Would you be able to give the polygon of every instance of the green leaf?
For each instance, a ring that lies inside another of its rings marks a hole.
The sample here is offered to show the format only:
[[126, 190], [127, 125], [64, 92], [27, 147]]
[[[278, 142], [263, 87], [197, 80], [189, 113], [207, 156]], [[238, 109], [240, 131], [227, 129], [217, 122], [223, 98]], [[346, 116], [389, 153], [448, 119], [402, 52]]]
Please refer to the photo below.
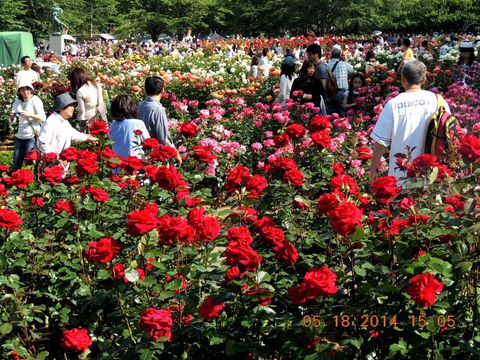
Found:
[[143, 349], [140, 353], [140, 360], [152, 360], [154, 355], [154, 351], [150, 349]]
[[358, 275], [362, 277], [366, 276], [366, 270], [362, 268], [357, 265], [355, 265], [354, 268], [354, 272]]
[[108, 271], [101, 269], [103, 270], [99, 270], [97, 274], [97, 278], [100, 280], [104, 280], [109, 278], [111, 277], [109, 272], [106, 272]]
[[5, 323], [0, 326], [0, 334], [4, 335], [8, 334], [12, 331], [13, 327], [12, 324], [8, 323]]
[[219, 337], [214, 337], [216, 336], [209, 338], [210, 344], [211, 345], [216, 345], [220, 344], [224, 342], [224, 339], [223, 339]]
[[434, 167], [432, 171], [429, 176], [429, 180], [430, 184], [433, 184], [437, 178], [438, 176], [439, 171], [438, 167]]
[[456, 268], [460, 269], [460, 271], [465, 272], [469, 272], [471, 269], [473, 265], [473, 263], [469, 261], [464, 261], [466, 262], [461, 262], [456, 265]]
[[351, 235], [350, 236], [351, 241], [359, 241], [363, 239], [365, 235], [364, 229], [361, 227], [357, 227], [354, 233]]

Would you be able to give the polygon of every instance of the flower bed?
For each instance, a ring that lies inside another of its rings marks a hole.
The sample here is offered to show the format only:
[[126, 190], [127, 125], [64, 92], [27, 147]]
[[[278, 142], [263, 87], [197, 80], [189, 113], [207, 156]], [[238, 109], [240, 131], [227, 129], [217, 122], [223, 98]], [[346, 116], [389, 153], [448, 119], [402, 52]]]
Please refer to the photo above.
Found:
[[[478, 356], [479, 342], [479, 230], [480, 154], [478, 92], [453, 85], [444, 94], [467, 135], [459, 140], [456, 168], [450, 169], [428, 156], [418, 157], [407, 170], [412, 178], [411, 188], [401, 191], [390, 177], [380, 177], [372, 185], [365, 174], [371, 156], [369, 134], [385, 101], [401, 90], [395, 72], [381, 66], [369, 74], [370, 84], [364, 91], [361, 108], [343, 118], [317, 116], [318, 109], [289, 102], [286, 109], [267, 101], [276, 78], [246, 85], [239, 72], [220, 74], [177, 73], [141, 59], [131, 61], [81, 64], [95, 72], [111, 95], [127, 92], [140, 99], [144, 77], [158, 72], [169, 80], [166, 99], [173, 137], [185, 161], [181, 167], [166, 166], [175, 153], [150, 139], [143, 144], [145, 158], [116, 158], [100, 123], [91, 129], [101, 140], [99, 146], [64, 149], [62, 158], [71, 162], [65, 179], [60, 168], [46, 157], [44, 168], [35, 173], [36, 166], [7, 175], [3, 165], [0, 187], [0, 282], [2, 289], [0, 320], [1, 356], [31, 359], [73, 357], [102, 359], [221, 358], [387, 358]], [[428, 85], [444, 88], [444, 69], [431, 65]], [[46, 104], [52, 93], [63, 79], [49, 78], [39, 90]], [[206, 68], [216, 69], [218, 57], [204, 59]], [[239, 58], [238, 67], [243, 69], [245, 61]]]

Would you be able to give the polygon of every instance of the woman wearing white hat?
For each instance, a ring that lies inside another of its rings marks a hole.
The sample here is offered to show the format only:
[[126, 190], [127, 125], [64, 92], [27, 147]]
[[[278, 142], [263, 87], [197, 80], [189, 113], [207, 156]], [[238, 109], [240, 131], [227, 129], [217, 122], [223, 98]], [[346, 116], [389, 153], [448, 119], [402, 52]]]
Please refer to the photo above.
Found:
[[33, 149], [40, 131], [41, 123], [46, 119], [46, 115], [44, 109], [42, 101], [38, 96], [34, 95], [34, 89], [31, 83], [18, 83], [18, 99], [13, 103], [10, 118], [13, 123], [18, 122], [18, 129], [15, 137], [13, 157], [12, 171], [16, 171], [22, 167], [25, 155]]
[[456, 66], [454, 67], [453, 72], [454, 73], [453, 78], [454, 82], [462, 81], [465, 85], [473, 87], [478, 87], [480, 83], [480, 63], [475, 60], [474, 47], [472, 42], [463, 41], [460, 45], [460, 56]]

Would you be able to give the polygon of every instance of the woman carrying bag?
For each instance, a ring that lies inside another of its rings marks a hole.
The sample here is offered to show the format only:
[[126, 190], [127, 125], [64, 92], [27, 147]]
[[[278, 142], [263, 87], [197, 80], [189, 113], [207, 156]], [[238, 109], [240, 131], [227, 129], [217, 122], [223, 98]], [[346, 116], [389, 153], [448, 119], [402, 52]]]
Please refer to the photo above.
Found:
[[46, 115], [44, 109], [42, 101], [38, 96], [34, 95], [34, 87], [29, 83], [20, 83], [17, 92], [18, 97], [13, 104], [10, 114], [10, 120], [14, 122], [18, 121], [18, 130], [15, 137], [13, 157], [12, 172], [21, 169], [25, 155], [31, 151], [36, 146], [37, 139], [40, 132], [41, 124], [46, 119]]
[[70, 73], [69, 78], [72, 90], [78, 103], [76, 110], [78, 114], [77, 119], [81, 131], [87, 131], [89, 126], [96, 121], [107, 121], [107, 110], [103, 98], [103, 92], [100, 84], [97, 84], [95, 81], [88, 77], [84, 69], [80, 68], [76, 68]]

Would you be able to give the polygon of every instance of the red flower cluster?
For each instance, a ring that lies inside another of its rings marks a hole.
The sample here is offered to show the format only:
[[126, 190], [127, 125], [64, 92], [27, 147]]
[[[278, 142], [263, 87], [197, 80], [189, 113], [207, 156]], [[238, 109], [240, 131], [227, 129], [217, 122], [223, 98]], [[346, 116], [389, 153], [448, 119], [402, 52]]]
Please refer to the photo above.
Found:
[[87, 258], [91, 263], [96, 261], [102, 263], [110, 262], [114, 258], [120, 253], [122, 248], [120, 243], [111, 237], [104, 237], [97, 241], [90, 241], [88, 247], [85, 252]]
[[79, 191], [81, 195], [81, 196], [85, 196], [89, 194], [90, 194], [94, 201], [101, 203], [104, 203], [108, 201], [109, 197], [108, 198], [108, 193], [104, 190], [100, 188], [92, 187], [81, 187]]
[[393, 202], [393, 198], [401, 191], [401, 188], [397, 186], [397, 181], [396, 177], [392, 176], [386, 176], [375, 179], [371, 186], [373, 195], [376, 200], [380, 203], [385, 205], [389, 204]]
[[6, 184], [11, 186], [15, 186], [19, 188], [24, 188], [34, 181], [34, 175], [32, 171], [27, 169], [19, 169], [11, 174], [10, 178], [6, 178], [2, 180], [6, 183]]
[[249, 169], [241, 165], [237, 165], [236, 167], [232, 169], [228, 172], [226, 181], [225, 186], [227, 193], [232, 193], [240, 189], [243, 183], [249, 192], [246, 198], [251, 198], [256, 199], [260, 198], [262, 192], [268, 184], [267, 180], [262, 176], [257, 174], [250, 177], [250, 173]]
[[327, 296], [335, 294], [337, 292], [336, 279], [336, 274], [326, 266], [322, 266], [321, 268], [311, 270], [305, 274], [303, 282], [299, 285], [292, 287], [288, 292], [288, 298], [296, 305], [302, 304], [319, 296]]
[[471, 135], [466, 135], [461, 139], [460, 144], [460, 152], [464, 158], [468, 159], [471, 161], [478, 161], [480, 158], [480, 139], [475, 136]]
[[436, 299], [436, 294], [441, 292], [443, 289], [443, 283], [435, 279], [435, 277], [428, 272], [424, 274], [419, 274], [409, 280], [410, 284], [407, 289], [407, 293], [410, 295], [417, 305], [422, 306], [429, 306], [433, 305]]
[[97, 162], [98, 158], [97, 154], [91, 151], [87, 150], [77, 150], [77, 158], [76, 171], [77, 175], [91, 175], [95, 173], [99, 170], [99, 166]]
[[279, 173], [283, 176], [283, 180], [289, 182], [294, 186], [298, 186], [298, 187], [302, 186], [304, 177], [301, 171], [297, 169], [295, 161], [292, 159], [284, 157], [281, 157], [265, 165], [265, 172], [270, 173]]
[[194, 241], [195, 235], [195, 229], [193, 226], [189, 225], [187, 219], [180, 217], [175, 217], [166, 214], [157, 219], [157, 227], [159, 234], [159, 244], [166, 244], [170, 245], [178, 243], [190, 243]]
[[263, 258], [260, 255], [256, 253], [254, 249], [250, 247], [253, 240], [250, 233], [246, 227], [231, 227], [226, 236], [229, 241], [229, 243], [224, 253], [224, 255], [227, 259], [226, 263], [231, 266], [238, 266], [241, 271], [255, 271]]
[[259, 234], [268, 242], [273, 245], [276, 258], [290, 265], [294, 265], [298, 259], [298, 252], [294, 245], [289, 241], [285, 238], [284, 233], [282, 229], [274, 226], [274, 224], [272, 220], [268, 218], [263, 218], [256, 221], [256, 228]]
[[200, 315], [205, 320], [203, 321], [208, 321], [219, 316], [225, 307], [225, 304], [222, 302], [218, 302], [214, 296], [210, 296], [206, 298], [205, 298], [201, 305], [199, 306], [198, 311]]
[[23, 222], [17, 213], [11, 210], [5, 209], [0, 209], [0, 228], [4, 228], [5, 229], [14, 231], [18, 231], [20, 226], [24, 223]]
[[323, 130], [317, 131], [311, 134], [311, 138], [313, 142], [316, 146], [328, 147], [330, 145], [331, 141], [330, 133], [329, 129], [325, 129]]
[[321, 131], [326, 129], [330, 129], [332, 125], [330, 121], [327, 117], [319, 115], [312, 118], [310, 122], [310, 130], [314, 132], [317, 131]]
[[155, 180], [160, 187], [171, 192], [178, 192], [181, 190], [187, 190], [185, 196], [189, 194], [187, 188], [189, 184], [183, 178], [181, 173], [177, 171], [175, 167], [171, 166], [167, 167], [168, 166], [160, 166], [156, 172], [155, 176]]
[[73, 215], [75, 210], [75, 208], [73, 202], [69, 201], [64, 201], [60, 200], [59, 202], [58, 200], [54, 206], [54, 211], [57, 213], [59, 213], [63, 211], [70, 215]]
[[63, 330], [63, 336], [61, 342], [62, 347], [66, 350], [77, 352], [84, 352], [92, 345], [92, 340], [89, 335], [88, 331], [89, 330], [85, 329], [74, 328], [70, 330]]
[[329, 215], [330, 220], [333, 230], [337, 233], [341, 235], [346, 236], [350, 235], [355, 232], [356, 228], [362, 226], [361, 220], [363, 213], [356, 205], [351, 202], [347, 201], [342, 201]]
[[154, 203], [150, 204], [147, 204], [143, 209], [139, 210], [135, 210], [128, 214], [127, 219], [127, 232], [132, 235], [140, 236], [149, 232], [155, 228], [157, 223], [158, 206]]
[[217, 155], [213, 154], [212, 151], [205, 147], [200, 145], [196, 145], [191, 148], [192, 153], [194, 158], [199, 161], [202, 162], [209, 164], [213, 163], [217, 158]]
[[191, 122], [183, 122], [178, 128], [178, 132], [188, 138], [194, 138], [198, 130], [198, 126], [195, 124]]
[[110, 130], [108, 126], [107, 122], [103, 121], [96, 121], [92, 123], [89, 129], [91, 134], [94, 135], [108, 134]]
[[62, 181], [65, 172], [63, 167], [60, 165], [56, 165], [54, 166], [48, 167], [44, 169], [40, 176], [41, 179], [46, 181], [53, 185], [54, 185]]
[[329, 185], [334, 191], [335, 192], [340, 193], [344, 193], [357, 194], [359, 190], [358, 184], [356, 182], [351, 176], [345, 174], [341, 174], [341, 175], [334, 176], [329, 183]]
[[163, 341], [171, 341], [172, 335], [171, 328], [173, 324], [172, 315], [170, 310], [162, 309], [148, 308], [141, 314], [140, 323], [139, 325], [141, 329], [148, 332], [153, 340], [156, 341], [160, 339]]
[[301, 125], [297, 123], [296, 123], [289, 125], [286, 129], [286, 133], [290, 138], [294, 139], [298, 139], [302, 138], [305, 134], [306, 133], [306, 129]]

